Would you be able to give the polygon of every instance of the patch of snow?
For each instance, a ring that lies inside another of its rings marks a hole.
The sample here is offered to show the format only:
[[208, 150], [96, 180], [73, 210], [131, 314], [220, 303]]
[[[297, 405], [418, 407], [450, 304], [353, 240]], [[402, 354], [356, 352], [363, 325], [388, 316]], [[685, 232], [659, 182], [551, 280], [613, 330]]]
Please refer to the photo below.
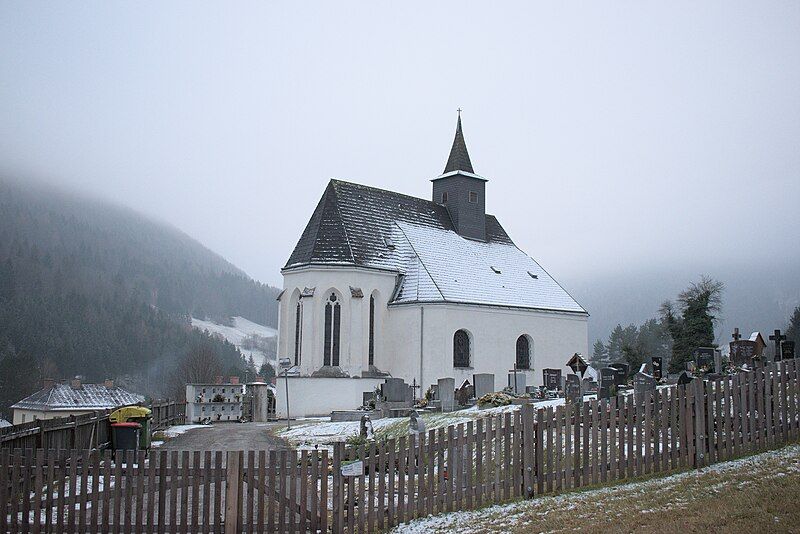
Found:
[[192, 318], [191, 321], [193, 327], [221, 336], [229, 342], [237, 347], [246, 359], [251, 355], [257, 368], [267, 361], [267, 356], [261, 350], [253, 350], [243, 349], [241, 345], [244, 339], [250, 335], [254, 334], [264, 338], [277, 337], [277, 330], [273, 328], [255, 323], [243, 317], [236, 316], [232, 318], [234, 326], [227, 326], [208, 321]]
[[169, 427], [161, 431], [161, 435], [167, 438], [174, 438], [187, 432], [191, 430], [197, 429], [201, 429], [210, 428], [210, 425], [188, 424], [190, 425], [178, 425]]

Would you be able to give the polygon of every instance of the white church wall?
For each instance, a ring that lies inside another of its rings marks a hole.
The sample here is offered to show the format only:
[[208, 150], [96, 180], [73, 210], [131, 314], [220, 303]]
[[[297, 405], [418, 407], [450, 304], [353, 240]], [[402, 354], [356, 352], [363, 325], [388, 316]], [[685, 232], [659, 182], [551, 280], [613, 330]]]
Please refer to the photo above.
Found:
[[[381, 330], [385, 324], [386, 300], [393, 292], [397, 274], [378, 270], [346, 267], [315, 266], [284, 272], [284, 293], [281, 299], [279, 312], [278, 357], [294, 357], [294, 305], [291, 296], [307, 287], [315, 287], [314, 296], [302, 298], [303, 308], [302, 350], [300, 370], [301, 375], [309, 375], [323, 366], [324, 328], [324, 308], [331, 291], [336, 291], [341, 307], [340, 344], [340, 369], [351, 376], [360, 376], [362, 371], [368, 370], [369, 296], [374, 293], [383, 303], [379, 305], [376, 301], [376, 365], [379, 369], [386, 363]], [[350, 286], [362, 289], [363, 298], [352, 298]]]
[[[531, 341], [531, 370], [525, 372], [528, 386], [542, 384], [542, 369], [548, 367], [567, 370], [565, 363], [575, 351], [588, 355], [588, 324], [586, 316], [489, 307], [443, 304], [424, 306], [424, 351], [421, 383], [426, 388], [441, 377], [453, 377], [458, 385], [466, 379], [471, 381], [474, 373], [495, 373], [495, 389], [500, 389], [507, 384], [507, 373], [513, 368], [516, 355], [516, 340], [521, 335], [528, 335]], [[392, 325], [387, 339], [392, 341], [396, 355], [389, 370], [395, 376], [403, 377], [409, 382], [414, 378], [420, 381], [419, 338], [420, 306], [392, 306], [388, 318]], [[453, 366], [453, 336], [458, 329], [468, 330], [471, 341], [470, 368], [459, 369]]]
[[[384, 379], [364, 378], [332, 378], [310, 377], [289, 377], [288, 381], [289, 399], [289, 412], [291, 418], [317, 416], [329, 416], [332, 410], [356, 410], [363, 402], [363, 392], [372, 391], [382, 383]], [[276, 384], [276, 417], [281, 418], [286, 418], [286, 385], [284, 377], [278, 377]]]

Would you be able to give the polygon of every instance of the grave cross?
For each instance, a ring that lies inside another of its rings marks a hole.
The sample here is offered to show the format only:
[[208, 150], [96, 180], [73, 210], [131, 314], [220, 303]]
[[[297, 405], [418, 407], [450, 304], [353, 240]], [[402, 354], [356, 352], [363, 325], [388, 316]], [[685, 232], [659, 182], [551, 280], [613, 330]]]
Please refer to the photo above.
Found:
[[774, 361], [780, 361], [781, 357], [781, 341], [785, 340], [787, 339], [786, 335], [782, 335], [780, 329], [775, 329], [774, 334], [769, 336], [770, 340], [774, 341], [775, 345], [775, 354]]
[[734, 328], [734, 331], [732, 335], [734, 341], [737, 341], [742, 337], [740, 333], [739, 332], [739, 328]]
[[416, 401], [416, 390], [421, 388], [421, 386], [416, 383], [416, 379], [414, 378], [410, 387], [412, 388], [412, 399], [415, 403]]

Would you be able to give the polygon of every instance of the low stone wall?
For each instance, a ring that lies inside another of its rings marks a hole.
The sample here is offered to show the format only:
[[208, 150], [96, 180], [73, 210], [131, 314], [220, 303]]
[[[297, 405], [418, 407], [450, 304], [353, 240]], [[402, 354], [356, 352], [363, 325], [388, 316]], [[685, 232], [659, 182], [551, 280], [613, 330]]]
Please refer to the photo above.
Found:
[[[329, 416], [332, 411], [343, 411], [357, 409], [363, 403], [363, 393], [371, 391], [383, 383], [384, 378], [344, 378], [322, 377], [290, 377], [288, 379], [289, 413], [291, 418], [317, 416]], [[278, 377], [275, 390], [276, 400], [276, 415], [277, 419], [286, 418], [286, 385], [284, 377]]]

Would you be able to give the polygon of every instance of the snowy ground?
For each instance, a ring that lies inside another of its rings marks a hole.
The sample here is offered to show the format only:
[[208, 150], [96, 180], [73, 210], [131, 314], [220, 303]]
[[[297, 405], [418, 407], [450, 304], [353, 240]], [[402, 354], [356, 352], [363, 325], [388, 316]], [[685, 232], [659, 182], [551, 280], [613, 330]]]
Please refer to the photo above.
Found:
[[[360, 430], [360, 422], [330, 422], [330, 418], [310, 418], [293, 422], [291, 430], [280, 430], [275, 433], [299, 448], [312, 448], [321, 446], [329, 448], [336, 442], [345, 441], [348, 437], [358, 435]], [[511, 405], [481, 410], [475, 406], [467, 409], [446, 413], [422, 413], [422, 417], [428, 430], [455, 425], [519, 410], [522, 406], [516, 405]], [[377, 419], [372, 422], [376, 438], [390, 438], [408, 434], [409, 426], [409, 417], [401, 418], [387, 418]], [[556, 406], [564, 403], [564, 398], [536, 403], [536, 407]]]
[[207, 429], [211, 427], [208, 425], [188, 424], [190, 425], [179, 425], [168, 427], [155, 433], [153, 437], [158, 438], [151, 442], [151, 447], [156, 448], [164, 444], [164, 442], [177, 437], [191, 430], [200, 429]]
[[251, 355], [258, 369], [266, 360], [266, 356], [263, 352], [256, 350], [246, 350], [241, 347], [241, 343], [248, 335], [255, 334], [265, 338], [277, 336], [277, 330], [273, 328], [255, 323], [244, 318], [238, 316], [233, 318], [234, 326], [231, 327], [214, 323], [214, 322], [192, 318], [192, 326], [201, 330], [206, 330], [212, 334], [218, 334], [237, 347], [247, 360]]
[[800, 494], [800, 446], [792, 445], [781, 449], [670, 476], [582, 491], [493, 506], [470, 512], [459, 512], [420, 519], [395, 528], [393, 533], [466, 532], [546, 532], [576, 531], [587, 532], [704, 532], [751, 532], [764, 531], [787, 532], [797, 531], [800, 520], [800, 507], [796, 504]]

